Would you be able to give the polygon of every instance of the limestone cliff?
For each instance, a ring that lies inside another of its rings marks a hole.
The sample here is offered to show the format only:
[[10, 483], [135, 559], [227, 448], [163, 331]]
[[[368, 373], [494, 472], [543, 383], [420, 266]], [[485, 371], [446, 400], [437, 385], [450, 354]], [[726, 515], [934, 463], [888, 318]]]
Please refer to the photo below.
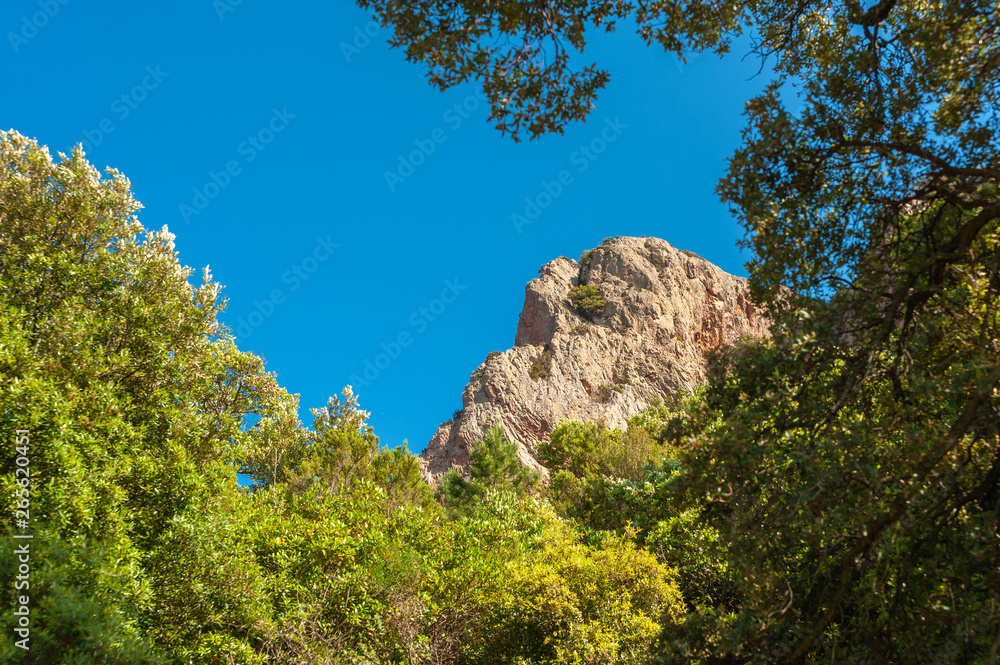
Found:
[[[747, 280], [730, 275], [692, 253], [679, 250], [658, 238], [619, 237], [583, 254], [579, 263], [563, 257], [549, 262], [527, 286], [513, 349], [491, 353], [473, 374], [462, 395], [463, 408], [452, 420], [441, 424], [422, 455], [425, 472], [434, 479], [451, 466], [466, 467], [471, 446], [497, 421], [517, 445], [522, 462], [541, 470], [535, 458], [537, 441], [547, 439], [550, 430], [565, 419], [603, 420], [611, 427], [624, 427], [628, 418], [646, 408], [652, 398], [671, 394], [680, 387], [691, 389], [705, 377], [707, 350], [743, 335], [766, 336], [767, 326], [750, 301]], [[577, 312], [570, 301], [570, 290], [580, 284], [597, 286], [606, 304], [602, 313], [589, 320]]]

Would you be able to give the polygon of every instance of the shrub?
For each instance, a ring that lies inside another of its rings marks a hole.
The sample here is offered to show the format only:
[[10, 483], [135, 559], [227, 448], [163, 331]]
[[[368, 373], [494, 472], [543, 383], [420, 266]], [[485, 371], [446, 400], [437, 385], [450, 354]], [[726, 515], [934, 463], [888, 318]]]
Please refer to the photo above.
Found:
[[676, 572], [657, 561], [654, 555], [634, 545], [629, 532], [623, 535], [607, 534], [598, 545], [592, 547], [581, 543], [577, 533], [559, 520], [552, 519], [543, 533], [543, 545], [539, 550], [512, 560], [508, 565], [507, 592], [494, 609], [482, 649], [484, 663], [549, 663], [553, 665], [588, 663], [616, 663], [627, 665], [645, 663], [651, 641], [666, 627], [668, 633], [683, 621], [684, 604], [677, 582]]
[[549, 377], [552, 360], [552, 354], [549, 346], [545, 345], [541, 354], [533, 361], [529, 371], [529, 376], [535, 381]]
[[483, 364], [472, 373], [469, 380], [481, 379], [485, 374], [485, 366], [493, 359], [503, 355], [501, 351], [494, 350], [488, 354]]
[[605, 308], [606, 302], [601, 295], [598, 287], [594, 285], [579, 285], [571, 289], [569, 295], [570, 301], [578, 313], [589, 318], [600, 316], [603, 312]]
[[591, 399], [595, 402], [602, 403], [602, 404], [608, 402], [614, 392], [622, 392], [622, 387], [615, 385], [603, 384], [598, 387]]

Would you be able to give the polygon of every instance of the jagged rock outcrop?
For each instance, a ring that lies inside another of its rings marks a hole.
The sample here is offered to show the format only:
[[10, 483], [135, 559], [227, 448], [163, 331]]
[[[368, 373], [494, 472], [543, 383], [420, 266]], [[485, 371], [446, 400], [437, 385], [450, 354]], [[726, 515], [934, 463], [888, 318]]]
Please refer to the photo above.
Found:
[[[549, 262], [527, 286], [513, 349], [491, 353], [473, 374], [462, 395], [463, 408], [452, 420], [441, 424], [421, 456], [425, 472], [432, 481], [454, 464], [465, 469], [471, 447], [497, 421], [517, 445], [522, 462], [545, 472], [535, 459], [537, 441], [546, 440], [551, 429], [565, 419], [602, 420], [610, 427], [625, 427], [628, 418], [647, 408], [653, 398], [668, 395], [680, 388], [691, 389], [706, 377], [705, 351], [743, 335], [766, 336], [767, 326], [750, 301], [747, 280], [729, 274], [692, 253], [678, 250], [658, 238], [619, 237], [585, 253], [579, 262], [564, 257]], [[570, 301], [570, 290], [580, 284], [597, 286], [606, 303], [603, 313], [590, 320], [578, 313]]]

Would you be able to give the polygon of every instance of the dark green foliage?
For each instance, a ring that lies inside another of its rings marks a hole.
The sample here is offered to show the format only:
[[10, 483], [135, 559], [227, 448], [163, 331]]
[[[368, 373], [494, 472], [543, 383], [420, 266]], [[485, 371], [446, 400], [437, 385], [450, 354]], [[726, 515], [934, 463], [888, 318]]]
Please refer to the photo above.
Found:
[[[670, 501], [671, 480], [676, 478], [676, 472], [666, 476], [651, 473], [648, 480], [653, 487], [647, 507], [652, 510], [659, 502], [661, 509], [660, 519], [645, 534], [644, 545], [662, 561], [679, 571], [679, 586], [690, 608], [709, 612], [713, 608], [724, 607], [730, 610], [737, 608], [740, 600], [735, 579], [735, 571], [730, 562], [728, 544], [720, 534], [717, 511], [710, 512], [695, 508], [675, 512]], [[664, 511], [663, 506], [671, 506]]]
[[606, 303], [601, 295], [599, 287], [595, 285], [579, 285], [570, 289], [569, 296], [570, 302], [579, 314], [589, 319], [600, 316], [605, 309]]
[[452, 515], [470, 515], [489, 492], [509, 493], [514, 496], [521, 496], [534, 491], [540, 480], [537, 472], [521, 463], [518, 457], [516, 444], [507, 441], [502, 427], [495, 425], [488, 430], [484, 439], [476, 443], [471, 451], [467, 479], [453, 466], [441, 479], [441, 491], [444, 503]]

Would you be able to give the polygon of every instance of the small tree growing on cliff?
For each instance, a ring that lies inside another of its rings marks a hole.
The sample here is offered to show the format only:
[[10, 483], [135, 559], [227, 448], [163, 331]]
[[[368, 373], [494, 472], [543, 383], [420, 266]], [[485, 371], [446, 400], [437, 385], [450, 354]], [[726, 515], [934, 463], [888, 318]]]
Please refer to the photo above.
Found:
[[599, 287], [592, 285], [579, 285], [571, 289], [569, 295], [570, 300], [577, 312], [586, 317], [591, 318], [599, 316], [604, 312], [606, 302], [601, 295]]
[[517, 456], [517, 445], [507, 441], [502, 428], [496, 424], [488, 430], [483, 439], [475, 444], [470, 454], [469, 479], [465, 479], [455, 466], [450, 469], [442, 476], [441, 491], [444, 502], [452, 516], [463, 516], [471, 514], [484, 496], [491, 491], [522, 495], [535, 489], [541, 479], [536, 471], [522, 465]]

